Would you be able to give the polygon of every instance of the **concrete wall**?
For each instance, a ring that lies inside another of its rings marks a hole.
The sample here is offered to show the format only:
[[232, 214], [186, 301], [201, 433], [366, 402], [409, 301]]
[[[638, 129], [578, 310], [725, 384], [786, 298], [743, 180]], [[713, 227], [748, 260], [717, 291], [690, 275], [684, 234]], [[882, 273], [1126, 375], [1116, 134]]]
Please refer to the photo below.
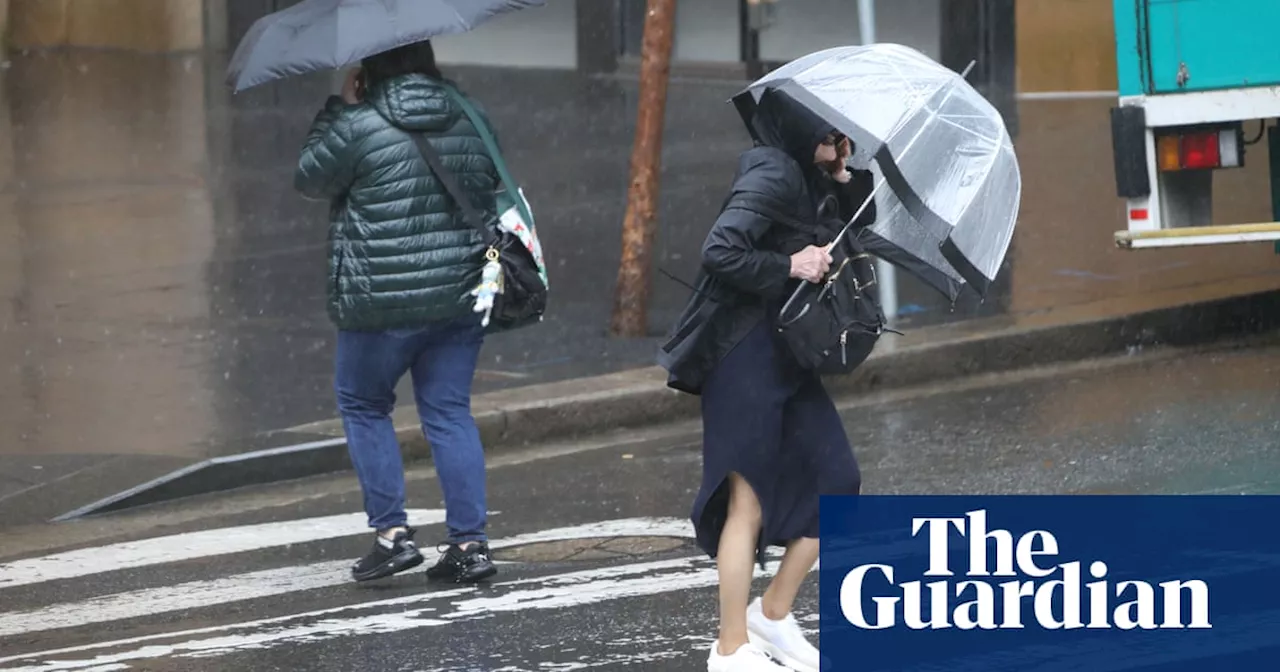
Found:
[[[777, 0], [775, 23], [760, 33], [761, 58], [767, 61], [787, 61], [819, 49], [858, 44], [860, 33], [856, 3], [851, 0]], [[699, 0], [679, 3], [674, 58], [683, 61], [736, 63], [740, 58], [737, 0]], [[941, 33], [941, 0], [880, 0], [876, 3], [878, 41], [908, 44], [935, 58], [939, 56]]]
[[443, 64], [456, 64], [574, 69], [577, 65], [577, 40], [575, 0], [548, 0], [544, 7], [498, 16], [470, 33], [438, 37], [433, 40], [439, 62]]
[[[545, 7], [500, 17], [470, 33], [436, 38], [438, 57], [442, 63], [572, 69], [577, 65], [577, 41], [574, 0], [548, 0]], [[856, 4], [850, 0], [779, 0], [776, 24], [761, 32], [761, 56], [767, 60], [786, 61], [820, 48], [858, 43], [859, 35]], [[735, 63], [739, 62], [738, 0], [689, 0], [678, 3], [673, 58], [678, 62]], [[941, 0], [879, 0], [877, 7], [879, 40], [908, 44], [935, 58], [939, 57], [941, 33]]]
[[1016, 6], [1018, 90], [1025, 92], [1050, 91], [1082, 91], [1115, 90], [1117, 86], [1113, 9], [1111, 0], [1019, 0]]
[[740, 61], [740, 52], [738, 22], [738, 0], [695, 0], [677, 3], [676, 26], [672, 57], [678, 61], [717, 63], [736, 63]]
[[129, 49], [146, 52], [168, 52], [201, 49], [204, 41], [204, 0], [9, 0], [9, 14], [12, 46], [19, 48], [39, 48], [69, 46]]
[[[225, 43], [226, 0], [0, 0], [10, 5], [13, 46], [46, 47], [66, 46], [109, 47], [155, 52], [234, 47]], [[577, 66], [576, 0], [548, 0], [547, 6], [497, 18], [471, 33], [436, 38], [441, 63], [571, 69]], [[850, 0], [784, 0], [778, 3], [777, 23], [761, 33], [761, 56], [767, 60], [788, 60], [818, 48], [857, 43], [859, 34], [856, 4]], [[737, 0], [698, 0], [678, 3], [674, 56], [677, 61], [737, 63], [740, 55]], [[879, 0], [877, 9], [880, 40], [906, 43], [936, 57], [940, 48], [940, 0]]]
[[[777, 24], [761, 32], [761, 57], [767, 61], [786, 61], [820, 49], [858, 44], [860, 32], [856, 2], [849, 0], [779, 0], [777, 10]], [[940, 0], [879, 0], [876, 4], [877, 41], [901, 43], [918, 49], [933, 58], [939, 58], [941, 35], [941, 13]]]
[[[218, 429], [208, 376], [222, 375], [191, 366], [191, 353], [205, 346], [171, 339], [195, 325], [207, 324], [210, 315], [206, 276], [217, 234], [208, 187], [206, 83], [195, 58], [173, 59], [127, 53], [80, 53], [20, 59], [0, 74], [0, 226], [0, 362], [0, 419], [10, 452], [64, 450], [81, 453], [166, 453], [189, 445], [189, 439]], [[154, 261], [140, 266], [137, 257]]]
[[9, 0], [0, 0], [0, 57], [3, 57], [3, 52], [7, 49], [8, 28]]

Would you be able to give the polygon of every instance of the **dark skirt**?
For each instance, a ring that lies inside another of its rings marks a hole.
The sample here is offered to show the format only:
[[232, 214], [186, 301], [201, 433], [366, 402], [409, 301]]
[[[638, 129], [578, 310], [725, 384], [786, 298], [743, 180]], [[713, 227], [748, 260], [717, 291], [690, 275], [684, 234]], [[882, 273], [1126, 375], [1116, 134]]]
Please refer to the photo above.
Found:
[[820, 494], [857, 495], [860, 491], [860, 470], [836, 408], [817, 375], [798, 368], [781, 349], [766, 321], [761, 322], [719, 362], [706, 379], [701, 396], [703, 427], [703, 479], [692, 513], [698, 544], [710, 557], [715, 558], [728, 510], [728, 475], [738, 473], [752, 486], [760, 502], [763, 518], [761, 534], [757, 546], [757, 560], [763, 567], [764, 549], [769, 546], [784, 546], [801, 537], [818, 538]]

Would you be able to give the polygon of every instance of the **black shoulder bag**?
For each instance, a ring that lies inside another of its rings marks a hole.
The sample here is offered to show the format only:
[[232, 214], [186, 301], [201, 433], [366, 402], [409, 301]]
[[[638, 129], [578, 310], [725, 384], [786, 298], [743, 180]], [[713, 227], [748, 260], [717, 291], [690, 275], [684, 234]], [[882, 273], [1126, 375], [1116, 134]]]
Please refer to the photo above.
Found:
[[[833, 268], [821, 283], [802, 281], [780, 311], [774, 327], [799, 367], [824, 375], [839, 375], [851, 373], [868, 358], [885, 328], [886, 321], [874, 289], [877, 282], [873, 260], [857, 239], [846, 230], [832, 250]], [[806, 224], [755, 199], [738, 196], [727, 206], [753, 210], [778, 224], [816, 236], [819, 227]]]
[[494, 226], [487, 226], [467, 194], [459, 186], [452, 172], [445, 167], [438, 153], [423, 134], [415, 132], [412, 136], [420, 152], [444, 187], [462, 210], [469, 224], [479, 231], [487, 247], [486, 260], [498, 262], [501, 267], [498, 293], [494, 299], [488, 330], [493, 331], [511, 330], [540, 321], [547, 305], [547, 287], [542, 281], [537, 264], [532, 254], [519, 238]]
[[872, 258], [853, 237], [833, 249], [833, 269], [821, 284], [803, 282], [779, 313], [776, 327], [797, 362], [803, 367], [824, 375], [849, 374], [868, 358], [885, 328], [885, 318], [873, 289], [877, 282]]

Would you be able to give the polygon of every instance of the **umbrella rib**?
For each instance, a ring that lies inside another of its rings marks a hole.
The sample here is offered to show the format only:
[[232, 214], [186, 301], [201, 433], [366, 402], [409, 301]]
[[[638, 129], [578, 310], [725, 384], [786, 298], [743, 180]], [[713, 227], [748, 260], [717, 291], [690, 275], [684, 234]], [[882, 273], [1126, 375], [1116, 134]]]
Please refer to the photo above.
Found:
[[1000, 139], [1003, 135], [996, 137], [989, 136], [981, 133], [976, 129], [970, 128], [954, 122], [947, 118], [951, 115], [944, 115], [938, 114], [935, 117], [938, 122], [954, 127], [981, 139], [997, 145]]

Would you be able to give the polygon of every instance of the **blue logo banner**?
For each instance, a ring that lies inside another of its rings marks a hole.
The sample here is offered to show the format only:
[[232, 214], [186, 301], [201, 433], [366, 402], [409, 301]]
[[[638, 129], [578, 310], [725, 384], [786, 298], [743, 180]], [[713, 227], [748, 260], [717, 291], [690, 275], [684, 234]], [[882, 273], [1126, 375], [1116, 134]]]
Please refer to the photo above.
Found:
[[822, 672], [914, 671], [919, 672], [1184, 672], [1280, 670], [1280, 496], [865, 496], [821, 498], [820, 596]]

